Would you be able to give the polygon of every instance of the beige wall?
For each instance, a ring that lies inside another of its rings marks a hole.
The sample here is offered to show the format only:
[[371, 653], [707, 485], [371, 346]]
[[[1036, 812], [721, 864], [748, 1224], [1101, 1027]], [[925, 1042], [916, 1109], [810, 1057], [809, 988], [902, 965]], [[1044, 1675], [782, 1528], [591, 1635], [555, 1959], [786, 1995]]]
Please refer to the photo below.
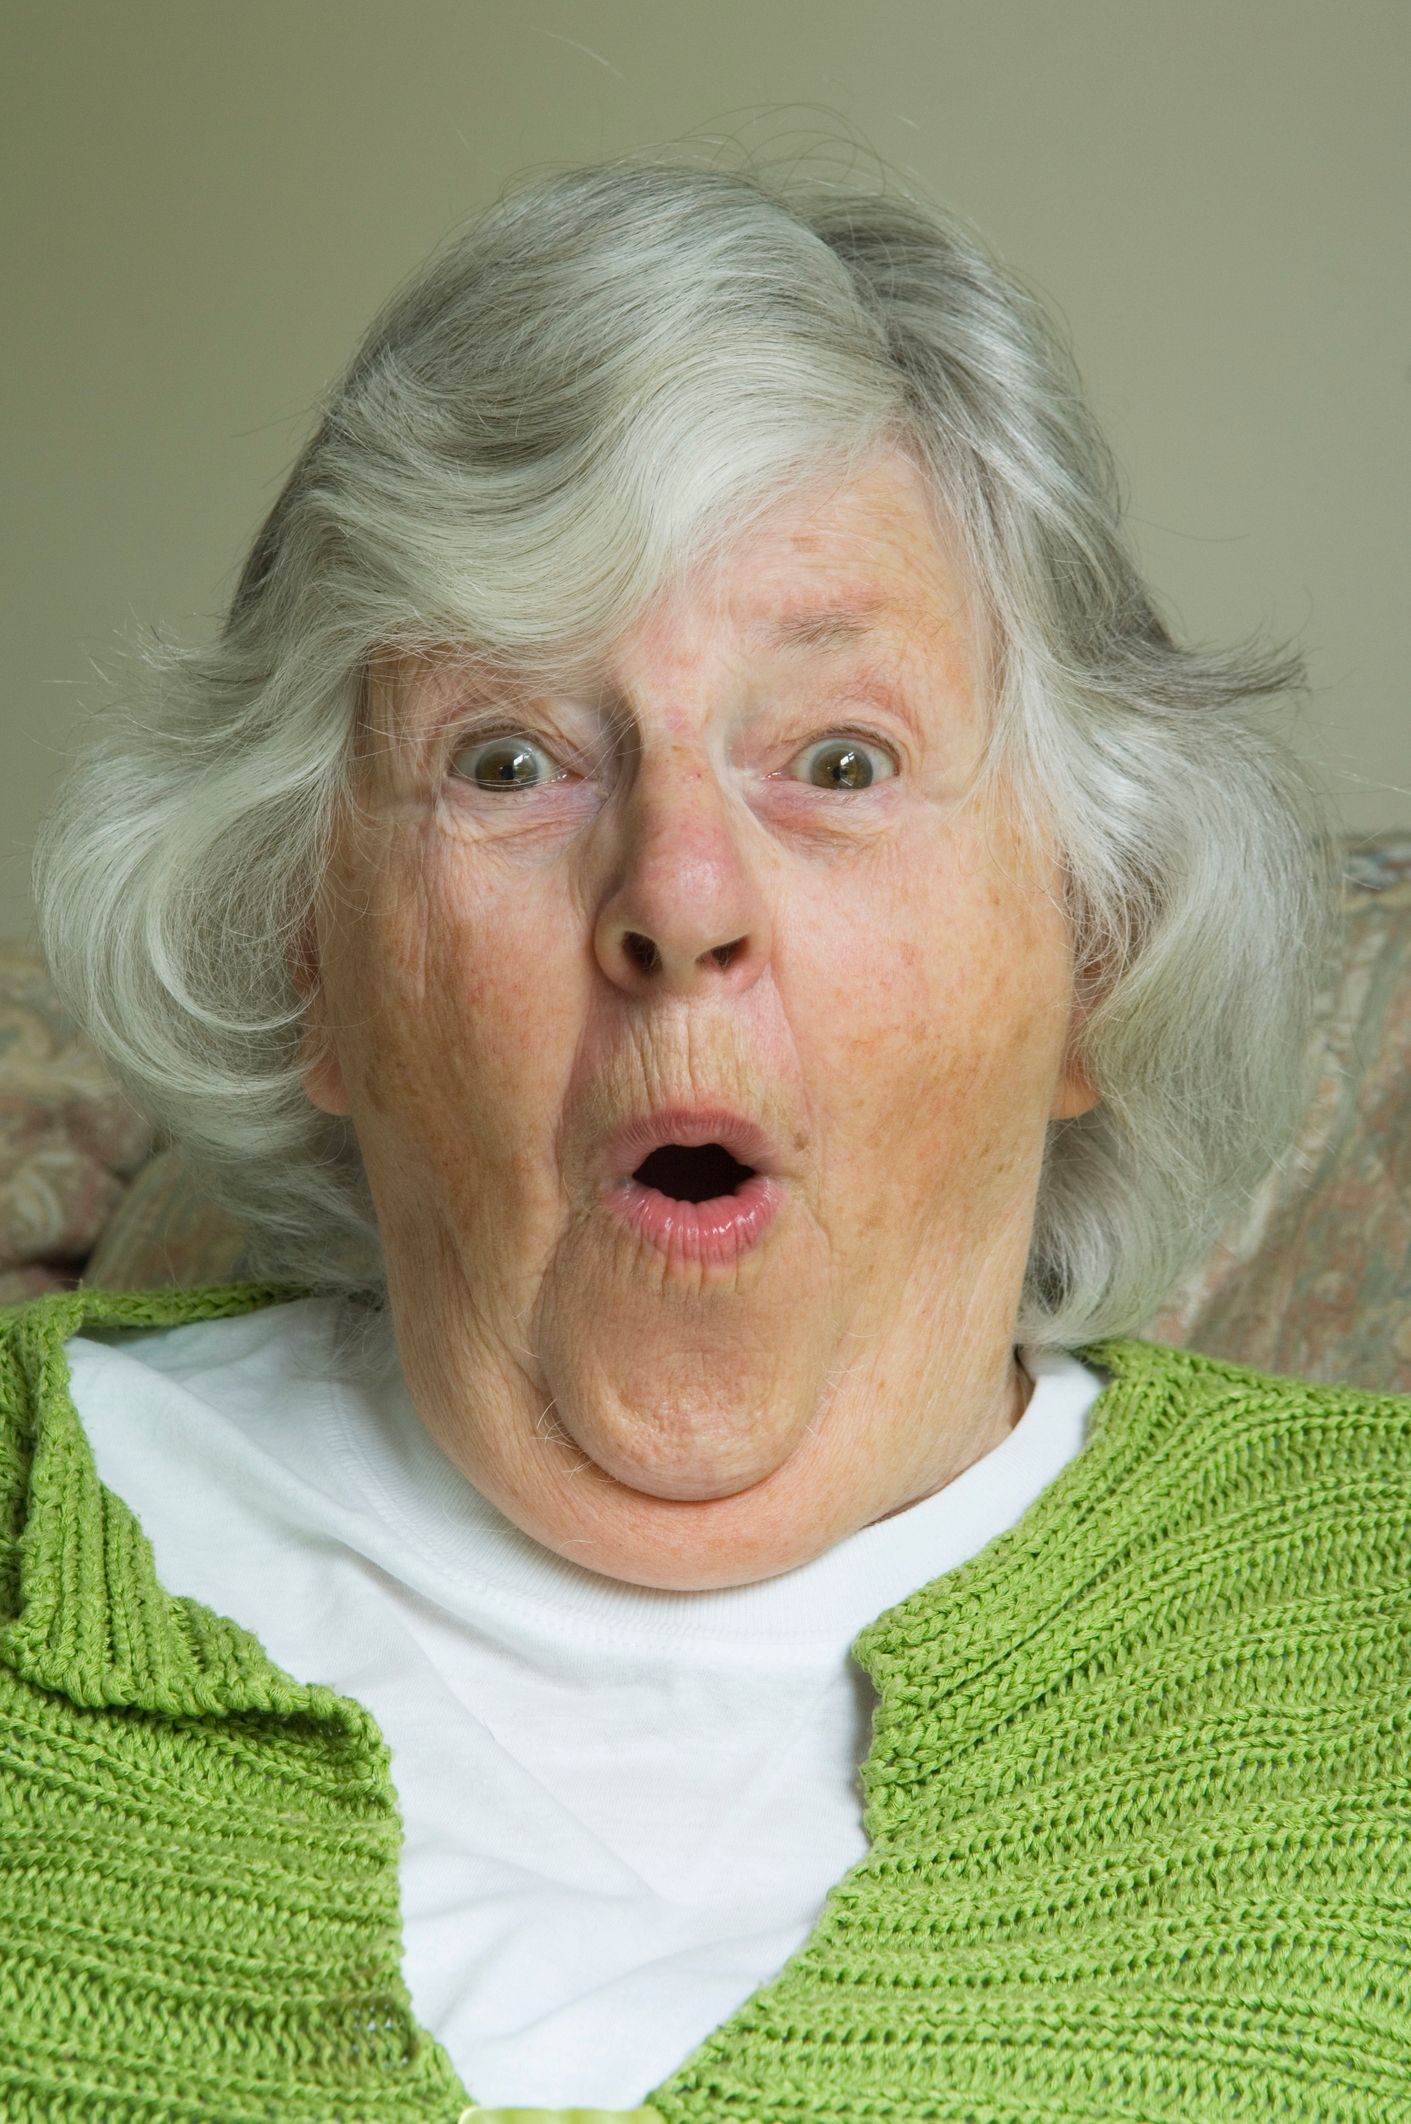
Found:
[[1267, 627], [1302, 637], [1316, 689], [1300, 735], [1353, 826], [1411, 822], [1407, 609], [1411, 277], [1407, 273], [1411, 8], [1397, 0], [638, 0], [8, 0], [3, 14], [6, 393], [14, 437], [3, 534], [10, 635], [0, 796], [0, 935], [26, 933], [31, 838], [114, 640], [155, 619], [200, 633], [212, 627], [237, 563], [306, 427], [312, 403], [393, 281], [524, 164], [585, 159], [693, 132], [775, 143], [849, 129], [979, 223], [1007, 258], [1059, 306], [1124, 470], [1148, 571], [1176, 621], [1201, 640]]

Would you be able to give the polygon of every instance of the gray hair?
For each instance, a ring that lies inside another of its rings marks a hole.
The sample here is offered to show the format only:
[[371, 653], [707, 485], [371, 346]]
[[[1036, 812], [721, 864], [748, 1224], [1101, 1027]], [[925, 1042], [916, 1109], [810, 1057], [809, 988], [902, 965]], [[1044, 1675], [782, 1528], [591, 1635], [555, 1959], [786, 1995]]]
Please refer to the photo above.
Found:
[[297, 1061], [303, 1009], [289, 954], [313, 907], [337, 823], [354, 796], [354, 750], [369, 663], [379, 651], [468, 644], [522, 676], [603, 651], [681, 569], [724, 547], [782, 497], [899, 443], [917, 463], [971, 576], [990, 643], [987, 750], [977, 789], [1005, 786], [1060, 853], [1083, 1018], [1077, 1038], [1101, 1099], [1086, 1115], [1050, 1123], [1017, 1338], [1042, 1348], [1132, 1332], [1288, 1147], [1305, 1091], [1302, 1058], [1335, 908], [1333, 843], [1322, 796], [1266, 709], [1302, 679], [1298, 656], [1252, 643], [1221, 651], [1178, 645], [1159, 616], [1124, 539], [1116, 474], [1063, 344], [1038, 303], [959, 218], [884, 185], [654, 157], [527, 178], [415, 275], [376, 318], [254, 543], [219, 638], [202, 647], [155, 641], [142, 653], [140, 703], [71, 768], [35, 860], [42, 942], [58, 989], [133, 1096], [246, 1229], [251, 1270], [332, 1291], [386, 1291], [376, 1219], [351, 1124], [312, 1107]]

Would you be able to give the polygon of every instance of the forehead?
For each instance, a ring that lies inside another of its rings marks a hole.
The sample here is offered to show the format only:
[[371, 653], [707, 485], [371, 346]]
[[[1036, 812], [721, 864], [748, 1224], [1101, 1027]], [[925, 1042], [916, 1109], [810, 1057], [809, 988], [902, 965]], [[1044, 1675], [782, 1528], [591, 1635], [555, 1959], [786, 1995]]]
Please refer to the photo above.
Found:
[[970, 615], [953, 543], [940, 532], [920, 471], [900, 453], [892, 453], [844, 485], [818, 489], [781, 503], [758, 525], [660, 596], [624, 638], [623, 649], [654, 659], [699, 655], [706, 640], [728, 638], [734, 647], [795, 658], [857, 646], [929, 647], [969, 630]]

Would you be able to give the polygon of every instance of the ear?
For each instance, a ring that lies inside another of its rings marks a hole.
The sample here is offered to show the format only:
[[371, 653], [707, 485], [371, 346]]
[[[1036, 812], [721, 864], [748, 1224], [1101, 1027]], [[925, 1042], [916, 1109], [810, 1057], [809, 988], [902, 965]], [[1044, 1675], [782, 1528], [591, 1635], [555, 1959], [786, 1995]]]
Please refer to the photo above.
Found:
[[1093, 1109], [1100, 1102], [1100, 1093], [1080, 1064], [1072, 1064], [1066, 1067], [1060, 1079], [1049, 1118], [1054, 1120], [1075, 1118]]
[[298, 1051], [299, 1072], [307, 1097], [319, 1109], [333, 1116], [348, 1116], [350, 1109], [340, 1063], [328, 1030], [325, 993], [322, 982], [315, 915], [310, 915], [286, 950], [289, 973], [304, 1003], [304, 1020]]
[[1070, 1016], [1065, 1058], [1050, 1114], [1050, 1120], [1075, 1118], [1091, 1110], [1099, 1103], [1101, 1094], [1081, 1053], [1081, 1035], [1089, 1009], [1076, 1000]]

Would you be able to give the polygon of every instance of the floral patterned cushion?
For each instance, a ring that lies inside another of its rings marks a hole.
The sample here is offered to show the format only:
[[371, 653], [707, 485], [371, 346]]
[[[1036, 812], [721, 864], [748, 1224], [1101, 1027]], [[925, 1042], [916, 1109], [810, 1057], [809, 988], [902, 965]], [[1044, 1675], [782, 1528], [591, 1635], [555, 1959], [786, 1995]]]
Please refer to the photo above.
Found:
[[21, 945], [0, 946], [0, 1302], [11, 1303], [73, 1284], [152, 1148], [152, 1129], [113, 1085], [97, 1055], [61, 1009], [37, 955]]
[[1411, 832], [1349, 842], [1345, 864], [1343, 952], [1337, 972], [1323, 996], [1313, 1042], [1317, 1084], [1289, 1161], [1269, 1176], [1200, 1266], [1170, 1294], [1146, 1333], [1265, 1371], [1411, 1394]]
[[182, 1286], [237, 1280], [248, 1272], [244, 1262], [244, 1233], [233, 1219], [211, 1202], [175, 1151], [167, 1147], [157, 1152], [136, 1176], [86, 1264], [83, 1281], [108, 1289], [130, 1289], [172, 1284]]
[[[1345, 951], [1322, 1003], [1314, 1037], [1317, 1086], [1291, 1156], [1230, 1224], [1206, 1259], [1168, 1298], [1141, 1332], [1263, 1370], [1411, 1394], [1411, 832], [1394, 832], [1348, 842], [1344, 899]], [[219, 1281], [245, 1274], [240, 1229], [208, 1202], [170, 1148], [149, 1155], [151, 1133], [108, 1081], [96, 1056], [65, 1020], [34, 955], [13, 947], [0, 952], [0, 1303], [84, 1280], [110, 1288]]]

